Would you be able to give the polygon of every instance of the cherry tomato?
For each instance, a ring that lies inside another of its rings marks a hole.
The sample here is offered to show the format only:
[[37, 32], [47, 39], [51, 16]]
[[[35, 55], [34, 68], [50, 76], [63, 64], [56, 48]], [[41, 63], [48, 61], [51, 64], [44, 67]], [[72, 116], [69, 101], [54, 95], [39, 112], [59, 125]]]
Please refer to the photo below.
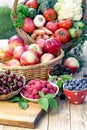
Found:
[[73, 21], [70, 19], [69, 18], [65, 19], [59, 20], [58, 24], [59, 28], [63, 28], [68, 29], [72, 27]]
[[56, 30], [54, 34], [55, 37], [60, 40], [62, 44], [67, 43], [68, 42], [70, 38], [70, 34], [69, 34], [68, 30], [67, 30], [63, 28], [59, 28], [61, 29]]
[[57, 15], [54, 9], [50, 8], [46, 10], [45, 11], [43, 14], [43, 15], [47, 21], [55, 20], [57, 16]]
[[50, 21], [46, 23], [46, 28], [53, 32], [54, 33], [59, 27], [58, 26], [58, 22], [54, 21]]
[[37, 0], [29, 0], [24, 4], [30, 8], [38, 9], [38, 4]]

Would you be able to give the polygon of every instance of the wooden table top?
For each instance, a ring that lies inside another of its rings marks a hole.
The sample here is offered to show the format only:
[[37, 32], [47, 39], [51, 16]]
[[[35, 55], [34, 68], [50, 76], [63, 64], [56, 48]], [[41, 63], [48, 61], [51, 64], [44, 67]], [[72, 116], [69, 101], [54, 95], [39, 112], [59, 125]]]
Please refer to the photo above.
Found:
[[[66, 100], [60, 101], [58, 98], [58, 109], [56, 110], [52, 110], [47, 113], [41, 118], [36, 127], [35, 130], [87, 130], [87, 96], [83, 104], [79, 105], [75, 105], [71, 104]], [[85, 68], [85, 71], [87, 71], [86, 69], [87, 67], [87, 42], [85, 42], [84, 46], [83, 50], [84, 49], [82, 56], [82, 57], [85, 61], [84, 67], [83, 67], [81, 72], [79, 73], [74, 74], [73, 78], [77, 78], [82, 77], [82, 75]], [[33, 129], [17, 127], [12, 126], [0, 125], [0, 130], [33, 130]]]

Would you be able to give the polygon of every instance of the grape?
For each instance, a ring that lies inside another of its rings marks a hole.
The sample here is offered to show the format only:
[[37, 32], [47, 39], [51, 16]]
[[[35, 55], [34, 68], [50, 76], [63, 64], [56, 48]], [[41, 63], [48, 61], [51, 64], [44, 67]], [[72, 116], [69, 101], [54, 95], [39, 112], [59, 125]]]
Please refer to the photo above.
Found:
[[7, 81], [5, 80], [3, 81], [2, 82], [3, 85], [7, 85]]
[[13, 73], [11, 73], [10, 76], [11, 79], [15, 79], [16, 75]]
[[24, 78], [21, 76], [17, 76], [16, 79], [18, 81], [20, 81]]
[[10, 70], [5, 70], [5, 73], [8, 75], [10, 75], [11, 71], [10, 73]]
[[17, 82], [18, 87], [21, 88], [23, 86], [23, 82]]
[[2, 77], [4, 76], [2, 72], [0, 72], [0, 78], [4, 78]]
[[3, 88], [3, 94], [7, 94], [11, 92], [9, 88], [5, 88], [4, 90]]
[[15, 83], [12, 87], [12, 90], [15, 91], [18, 89], [17, 85]]

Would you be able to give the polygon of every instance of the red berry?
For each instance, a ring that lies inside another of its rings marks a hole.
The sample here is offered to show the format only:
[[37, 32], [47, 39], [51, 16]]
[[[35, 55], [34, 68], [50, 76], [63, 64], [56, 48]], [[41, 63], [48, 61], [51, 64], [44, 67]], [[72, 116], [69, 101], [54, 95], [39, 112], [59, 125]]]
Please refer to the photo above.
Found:
[[51, 94], [55, 94], [55, 91], [52, 89], [51, 89], [49, 91]]
[[38, 93], [37, 89], [34, 88], [32, 92], [32, 95], [37, 95]]
[[41, 97], [38, 95], [39, 94], [35, 95], [35, 99], [39, 99]]
[[42, 88], [41, 91], [45, 94], [49, 93], [48, 92], [48, 88]]

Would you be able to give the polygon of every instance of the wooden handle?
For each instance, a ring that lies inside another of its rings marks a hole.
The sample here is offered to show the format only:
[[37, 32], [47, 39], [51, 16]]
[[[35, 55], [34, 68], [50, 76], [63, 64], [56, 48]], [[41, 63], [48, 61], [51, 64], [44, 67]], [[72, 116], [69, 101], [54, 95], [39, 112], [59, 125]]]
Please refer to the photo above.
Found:
[[17, 16], [16, 12], [18, 1], [19, 0], [15, 0], [14, 2], [13, 9], [13, 19], [16, 20]]

